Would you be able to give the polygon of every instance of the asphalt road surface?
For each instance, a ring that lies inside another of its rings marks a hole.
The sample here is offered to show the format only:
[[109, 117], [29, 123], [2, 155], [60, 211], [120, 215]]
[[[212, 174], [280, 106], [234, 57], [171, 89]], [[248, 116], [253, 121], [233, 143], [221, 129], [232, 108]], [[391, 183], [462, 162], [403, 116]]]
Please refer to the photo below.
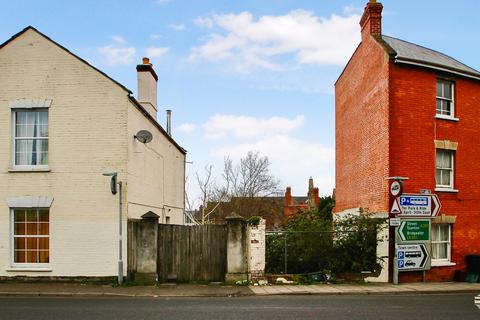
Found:
[[480, 319], [480, 310], [474, 304], [474, 294], [465, 294], [390, 295], [292, 296], [243, 297], [229, 298], [94, 298], [73, 297], [69, 298], [59, 297], [0, 297], [0, 319], [67, 319], [71, 320], [80, 319], [243, 319], [266, 319], [270, 320], [283, 319], [404, 319], [412, 320], [417, 319], [427, 320], [454, 319], [460, 320]]

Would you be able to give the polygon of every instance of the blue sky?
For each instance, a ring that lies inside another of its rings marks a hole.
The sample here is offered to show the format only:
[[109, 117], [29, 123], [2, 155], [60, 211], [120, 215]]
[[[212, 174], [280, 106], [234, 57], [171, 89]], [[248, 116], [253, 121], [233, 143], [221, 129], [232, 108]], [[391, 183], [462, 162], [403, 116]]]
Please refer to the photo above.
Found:
[[[294, 194], [306, 194], [308, 176], [313, 176], [321, 194], [330, 194], [334, 186], [334, 83], [360, 39], [358, 22], [366, 1], [275, 0], [237, 1], [200, 0], [196, 1], [166, 0], [122, 1], [3, 1], [0, 13], [0, 43], [28, 25], [33, 26], [136, 92], [136, 77], [135, 66], [143, 56], [149, 56], [159, 77], [158, 98], [160, 124], [164, 123], [164, 109], [173, 109], [174, 138], [188, 150], [189, 189], [195, 195], [194, 173], [211, 163], [219, 172], [225, 155], [237, 160], [249, 150], [257, 150], [271, 159], [272, 173], [280, 178], [283, 187], [290, 185]], [[478, 39], [480, 2], [475, 0], [453, 1], [403, 1], [384, 0], [383, 33], [441, 51], [476, 69], [480, 69], [480, 43]]]

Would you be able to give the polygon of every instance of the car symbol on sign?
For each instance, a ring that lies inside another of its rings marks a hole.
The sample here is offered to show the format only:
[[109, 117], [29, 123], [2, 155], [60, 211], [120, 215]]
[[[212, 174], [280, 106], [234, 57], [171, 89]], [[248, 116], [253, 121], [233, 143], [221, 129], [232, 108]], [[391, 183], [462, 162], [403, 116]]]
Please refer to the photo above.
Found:
[[416, 265], [415, 262], [411, 261], [412, 260], [407, 260], [405, 263], [405, 267], [414, 266]]

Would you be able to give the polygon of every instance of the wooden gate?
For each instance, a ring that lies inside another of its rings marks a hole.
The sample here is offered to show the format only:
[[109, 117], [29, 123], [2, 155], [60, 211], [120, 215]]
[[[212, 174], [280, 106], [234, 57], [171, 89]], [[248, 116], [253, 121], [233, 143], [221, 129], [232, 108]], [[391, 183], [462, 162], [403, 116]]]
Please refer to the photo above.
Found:
[[157, 270], [159, 282], [166, 282], [170, 276], [180, 282], [195, 281], [224, 281], [227, 268], [227, 229], [226, 225], [214, 225], [194, 226], [172, 225], [158, 224], [158, 253]]

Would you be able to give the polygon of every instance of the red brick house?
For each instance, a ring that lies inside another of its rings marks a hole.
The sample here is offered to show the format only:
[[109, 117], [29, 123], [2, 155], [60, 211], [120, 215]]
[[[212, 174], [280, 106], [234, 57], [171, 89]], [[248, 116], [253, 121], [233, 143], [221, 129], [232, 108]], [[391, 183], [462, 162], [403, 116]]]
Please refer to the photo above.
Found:
[[[336, 113], [336, 214], [358, 212], [360, 208], [384, 217], [388, 216], [389, 208], [388, 177], [395, 176], [410, 177], [405, 184], [405, 193], [418, 193], [424, 188], [438, 195], [442, 204], [441, 215], [432, 221], [432, 268], [424, 274], [426, 281], [449, 281], [454, 279], [455, 271], [465, 271], [465, 255], [480, 253], [480, 145], [478, 138], [480, 119], [478, 112], [480, 105], [480, 72], [442, 53], [382, 34], [382, 4], [371, 0], [366, 6], [360, 22], [362, 40], [335, 85]], [[400, 282], [422, 280], [422, 272], [401, 272]], [[388, 257], [392, 259], [391, 249]]]

